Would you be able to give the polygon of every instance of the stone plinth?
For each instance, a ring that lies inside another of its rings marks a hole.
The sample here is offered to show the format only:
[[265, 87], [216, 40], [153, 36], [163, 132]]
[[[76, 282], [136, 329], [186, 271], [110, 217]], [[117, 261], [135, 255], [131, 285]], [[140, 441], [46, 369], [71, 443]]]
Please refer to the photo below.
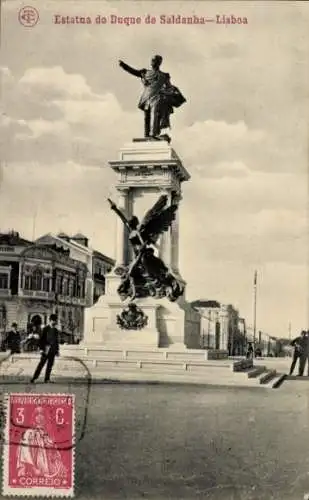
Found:
[[162, 347], [177, 349], [200, 348], [200, 315], [185, 301], [170, 302], [167, 298], [159, 299], [148, 298], [135, 300], [136, 305], [141, 308], [148, 319], [148, 323], [146, 327], [140, 330], [123, 330], [117, 324], [117, 317], [127, 305], [129, 301], [121, 302], [117, 294], [117, 288], [120, 282], [120, 277], [111, 274], [106, 277], [107, 294], [100, 297], [97, 303], [85, 311], [85, 324], [84, 345], [101, 344], [103, 348], [130, 347], [151, 347], [155, 348]]
[[96, 304], [85, 310], [85, 328], [84, 345], [95, 344], [102, 344], [103, 347], [120, 347], [131, 346], [158, 347], [159, 343], [159, 333], [157, 327], [157, 315], [156, 311], [158, 307], [156, 301], [150, 300], [144, 300], [142, 309], [148, 319], [148, 323], [143, 329], [137, 330], [125, 330], [120, 328], [117, 323], [117, 315], [120, 315], [124, 308], [128, 305], [128, 301], [122, 302], [117, 293], [117, 289], [120, 283], [120, 277], [110, 273], [106, 278], [106, 295], [102, 295]]

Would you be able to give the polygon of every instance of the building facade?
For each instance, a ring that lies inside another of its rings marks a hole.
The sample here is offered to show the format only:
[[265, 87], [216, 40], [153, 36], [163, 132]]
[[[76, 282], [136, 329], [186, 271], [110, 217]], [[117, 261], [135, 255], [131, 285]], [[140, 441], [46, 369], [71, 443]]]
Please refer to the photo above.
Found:
[[201, 347], [205, 349], [220, 349], [229, 351], [229, 355], [243, 355], [245, 352], [246, 338], [246, 329], [244, 319], [240, 318], [237, 310], [231, 305], [226, 305], [214, 300], [196, 300], [190, 304], [201, 314]]
[[12, 322], [17, 322], [19, 330], [28, 330], [33, 319], [39, 317], [42, 324], [46, 324], [51, 313], [56, 313], [58, 317], [59, 327], [62, 331], [78, 339], [82, 338], [84, 327], [84, 310], [95, 302], [99, 296], [105, 293], [105, 274], [111, 271], [114, 261], [103, 254], [88, 247], [88, 239], [81, 234], [71, 238], [62, 234], [57, 237], [49, 234], [37, 239], [34, 243], [21, 237], [17, 232], [12, 231], [8, 233], [0, 233], [0, 332], [6, 332], [11, 326]]
[[18, 233], [11, 233], [0, 236], [0, 330], [4, 331], [10, 328], [12, 322], [17, 322], [19, 330], [28, 330], [33, 319], [39, 317], [43, 325], [47, 323], [50, 313], [58, 314], [59, 327], [63, 332], [79, 336], [83, 329], [84, 309], [86, 304], [85, 299], [85, 285], [87, 270], [85, 264], [71, 258], [66, 250], [58, 248], [52, 245], [48, 246], [30, 242], [20, 237]]
[[115, 261], [102, 253], [91, 248], [87, 237], [80, 233], [73, 236], [70, 236], [64, 233], [61, 233], [56, 236], [49, 233], [37, 239], [36, 242], [45, 245], [53, 244], [57, 247], [63, 248], [69, 251], [70, 257], [84, 263], [87, 267], [86, 290], [85, 294], [86, 300], [86, 307], [90, 307], [97, 301], [100, 296], [105, 294], [105, 275], [111, 271], [114, 266]]

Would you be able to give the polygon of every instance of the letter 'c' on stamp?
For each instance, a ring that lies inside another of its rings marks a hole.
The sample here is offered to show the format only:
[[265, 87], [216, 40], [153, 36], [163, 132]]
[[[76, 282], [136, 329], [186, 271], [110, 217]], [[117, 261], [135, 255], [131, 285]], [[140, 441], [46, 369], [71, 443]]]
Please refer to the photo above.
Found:
[[2, 494], [11, 496], [62, 497], [74, 497], [75, 410], [75, 396], [66, 394], [33, 394], [13, 393], [6, 396], [4, 441], [3, 452], [3, 475]]

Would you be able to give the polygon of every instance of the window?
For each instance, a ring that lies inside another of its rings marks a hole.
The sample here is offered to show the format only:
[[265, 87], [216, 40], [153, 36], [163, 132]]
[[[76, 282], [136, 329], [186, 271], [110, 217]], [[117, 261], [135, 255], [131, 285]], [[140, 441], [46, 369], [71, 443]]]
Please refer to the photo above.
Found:
[[43, 280], [43, 291], [48, 292], [49, 292], [50, 288], [50, 278], [48, 277], [44, 277]]
[[76, 297], [80, 297], [80, 285], [79, 276], [76, 276], [74, 284], [74, 296]]
[[6, 325], [7, 314], [6, 308], [4, 304], [0, 305], [0, 328], [4, 328]]
[[24, 286], [25, 290], [31, 290], [31, 282], [32, 284], [31, 276], [29, 275], [25, 275], [24, 280]]
[[68, 294], [68, 279], [66, 278], [63, 279], [62, 290], [63, 288], [62, 293], [62, 295], [67, 296]]
[[69, 281], [68, 292], [70, 297], [74, 296], [73, 295], [73, 283], [74, 283], [72, 278], [71, 277]]
[[59, 274], [56, 275], [55, 291], [56, 293], [61, 294], [62, 288], [62, 276]]
[[0, 273], [0, 289], [8, 289], [9, 283], [9, 277], [8, 273]]
[[42, 278], [43, 280], [42, 271], [39, 269], [35, 269], [32, 275], [32, 285], [31, 289], [35, 291], [39, 291], [42, 290]]

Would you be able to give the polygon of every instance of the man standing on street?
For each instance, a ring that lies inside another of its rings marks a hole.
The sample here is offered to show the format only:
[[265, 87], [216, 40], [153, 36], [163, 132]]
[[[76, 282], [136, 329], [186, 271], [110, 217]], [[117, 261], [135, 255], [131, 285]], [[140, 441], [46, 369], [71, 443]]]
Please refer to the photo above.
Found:
[[11, 352], [11, 354], [16, 354], [20, 353], [21, 337], [19, 332], [17, 328], [18, 326], [16, 322], [12, 322], [12, 328], [8, 334], [6, 341], [7, 341], [8, 348]]
[[300, 360], [301, 368], [300, 370], [302, 375], [303, 375], [305, 368], [306, 362], [308, 363], [307, 366], [307, 375], [309, 378], [309, 332], [307, 329], [307, 331], [304, 338], [304, 351], [303, 355]]
[[303, 375], [306, 358], [306, 350], [307, 344], [306, 331], [302, 331], [300, 336], [296, 338], [292, 341], [290, 345], [294, 347], [294, 350], [292, 362], [289, 375], [292, 375], [296, 365], [298, 359], [299, 361], [299, 376]]
[[57, 321], [57, 317], [55, 314], [51, 314], [49, 320], [49, 325], [43, 328], [39, 342], [39, 345], [41, 353], [41, 358], [36, 369], [31, 381], [32, 384], [39, 376], [45, 364], [47, 363], [45, 374], [44, 382], [46, 383], [50, 382], [50, 377], [55, 357], [59, 355], [59, 333], [56, 327]]

